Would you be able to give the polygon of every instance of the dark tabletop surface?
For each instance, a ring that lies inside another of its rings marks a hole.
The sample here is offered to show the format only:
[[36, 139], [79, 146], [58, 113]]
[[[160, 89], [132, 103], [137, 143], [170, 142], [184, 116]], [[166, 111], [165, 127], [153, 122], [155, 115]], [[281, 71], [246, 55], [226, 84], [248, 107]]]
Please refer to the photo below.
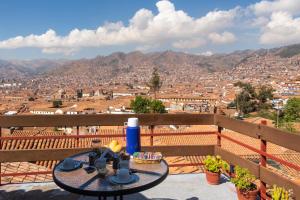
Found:
[[[131, 159], [130, 164], [130, 168], [138, 170], [135, 174], [139, 177], [138, 181], [133, 183], [124, 185], [120, 185], [114, 184], [109, 181], [109, 176], [113, 175], [113, 171], [111, 165], [107, 164], [108, 172], [105, 177], [99, 176], [97, 170], [92, 173], [88, 174], [83, 168], [88, 166], [87, 164], [83, 164], [83, 167], [73, 171], [67, 172], [61, 171], [56, 167], [61, 164], [61, 162], [54, 168], [53, 173], [53, 178], [55, 183], [60, 187], [70, 192], [84, 195], [99, 196], [111, 196], [122, 195], [140, 192], [141, 191], [146, 190], [157, 185], [163, 181], [167, 177], [169, 169], [167, 163], [163, 160], [158, 164], [136, 164]], [[90, 152], [79, 154], [72, 156], [73, 159], [88, 162], [88, 155]]]

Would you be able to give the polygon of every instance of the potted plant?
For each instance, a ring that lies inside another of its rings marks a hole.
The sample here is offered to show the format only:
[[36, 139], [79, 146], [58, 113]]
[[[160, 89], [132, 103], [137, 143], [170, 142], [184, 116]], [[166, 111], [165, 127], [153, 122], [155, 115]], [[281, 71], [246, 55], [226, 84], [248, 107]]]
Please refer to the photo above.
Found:
[[285, 188], [276, 186], [277, 185], [273, 185], [272, 189], [271, 190], [271, 196], [272, 200], [291, 200], [292, 198], [292, 190], [286, 190]]
[[236, 166], [235, 169], [235, 177], [231, 179], [231, 182], [235, 184], [237, 192], [238, 198], [240, 200], [255, 200], [259, 191], [258, 187], [257, 186], [254, 182], [256, 179], [254, 175], [252, 175], [248, 169], [242, 168], [238, 166]]
[[222, 170], [227, 171], [228, 171], [229, 167], [228, 163], [222, 160], [220, 156], [207, 156], [205, 160], [204, 159], [205, 172], [207, 181], [209, 184], [216, 185], [220, 183], [220, 175]]

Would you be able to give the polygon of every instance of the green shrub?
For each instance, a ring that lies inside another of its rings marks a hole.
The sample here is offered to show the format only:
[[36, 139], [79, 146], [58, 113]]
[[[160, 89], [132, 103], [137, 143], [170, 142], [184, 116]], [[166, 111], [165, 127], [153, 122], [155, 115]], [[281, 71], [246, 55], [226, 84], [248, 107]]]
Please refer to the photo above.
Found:
[[273, 189], [272, 187], [271, 192], [272, 200], [290, 200], [292, 199], [291, 195], [292, 197], [292, 192], [291, 190], [287, 191], [286, 189], [282, 187], [278, 187], [275, 185], [273, 185]]
[[257, 189], [256, 183], [255, 185], [254, 182], [256, 179], [254, 175], [252, 175], [248, 169], [239, 167], [240, 166], [236, 166], [235, 169], [235, 177], [231, 179], [231, 181], [240, 191], [244, 192], [251, 191]]
[[61, 100], [54, 100], [52, 103], [54, 108], [60, 108], [63, 104]]
[[135, 113], [166, 113], [166, 110], [164, 105], [162, 101], [158, 100], [153, 100], [146, 98], [145, 98], [141, 96], [138, 96], [134, 99], [136, 100], [131, 100], [131, 107]]
[[204, 161], [204, 163], [206, 170], [215, 173], [220, 173], [222, 169], [224, 171], [229, 171], [229, 165], [226, 161], [222, 160], [220, 156], [212, 156], [208, 155]]

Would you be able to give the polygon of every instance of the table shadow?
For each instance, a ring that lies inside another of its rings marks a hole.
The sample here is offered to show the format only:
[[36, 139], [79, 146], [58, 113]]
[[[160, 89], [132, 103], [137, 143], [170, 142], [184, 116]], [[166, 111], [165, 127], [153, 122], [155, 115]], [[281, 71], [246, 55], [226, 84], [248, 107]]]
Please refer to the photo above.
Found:
[[[97, 200], [98, 198], [96, 197], [84, 196], [71, 193], [68, 192], [60, 189], [53, 189], [47, 190], [47, 187], [46, 187], [42, 189], [32, 189], [28, 191], [26, 191], [22, 189], [16, 189], [11, 191], [3, 190], [0, 189], [0, 200], [34, 200], [32, 199], [41, 200]], [[124, 196], [124, 200], [181, 200], [183, 199], [163, 198], [149, 198], [140, 193], [135, 193], [137, 194], [126, 195]], [[192, 197], [190, 198], [185, 199], [187, 200], [198, 200], [198, 198], [196, 197]], [[113, 200], [113, 198], [108, 196], [107, 200]]]

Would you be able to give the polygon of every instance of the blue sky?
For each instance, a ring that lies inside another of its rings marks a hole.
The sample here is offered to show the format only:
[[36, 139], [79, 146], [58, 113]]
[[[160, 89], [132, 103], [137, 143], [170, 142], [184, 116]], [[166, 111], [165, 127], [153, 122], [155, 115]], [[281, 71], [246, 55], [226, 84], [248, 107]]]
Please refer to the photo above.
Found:
[[131, 51], [140, 50], [145, 52], [170, 50], [209, 55], [213, 53], [228, 52], [236, 50], [251, 48], [265, 48], [296, 43], [300, 42], [300, 28], [296, 27], [300, 24], [300, 0], [249, 1], [225, 0], [227, 1], [213, 0], [208, 1], [200, 0], [174, 0], [170, 1], [164, 0], [160, 1], [150, 0], [78, 0], [74, 1], [68, 0], [28, 0], [24, 1], [16, 0], [2, 0], [0, 6], [0, 59], [72, 58], [93, 57], [99, 54], [106, 55], [115, 51]]

